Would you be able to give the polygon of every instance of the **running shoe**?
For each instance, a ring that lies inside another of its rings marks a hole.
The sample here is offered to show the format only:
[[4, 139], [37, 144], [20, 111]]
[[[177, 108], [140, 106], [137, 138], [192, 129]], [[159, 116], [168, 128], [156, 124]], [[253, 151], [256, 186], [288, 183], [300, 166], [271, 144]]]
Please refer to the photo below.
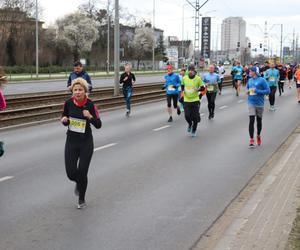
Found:
[[85, 201], [83, 200], [79, 200], [77, 207], [77, 209], [82, 209], [87, 206]]
[[254, 148], [255, 147], [254, 140], [252, 137], [250, 140], [249, 146], [250, 148]]
[[192, 131], [191, 135], [193, 138], [196, 137], [196, 131]]
[[189, 133], [191, 133], [192, 130], [192, 126], [188, 126], [187, 131]]
[[170, 118], [169, 117], [168, 122], [173, 122], [173, 119], [171, 115]]
[[181, 111], [179, 107], [177, 107], [177, 115], [179, 116], [181, 113]]
[[127, 119], [130, 115], [130, 110], [127, 110], [126, 113], [126, 114]]
[[259, 147], [262, 143], [261, 136], [257, 136], [257, 144]]

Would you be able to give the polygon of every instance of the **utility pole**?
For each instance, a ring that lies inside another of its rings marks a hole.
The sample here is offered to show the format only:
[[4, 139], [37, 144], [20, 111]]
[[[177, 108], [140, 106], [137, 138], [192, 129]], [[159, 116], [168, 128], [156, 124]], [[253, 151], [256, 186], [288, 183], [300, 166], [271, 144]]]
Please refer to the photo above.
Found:
[[119, 95], [119, 75], [120, 57], [120, 37], [119, 18], [119, 0], [115, 0], [115, 17], [114, 36], [114, 77], [114, 94], [115, 96]]
[[185, 63], [184, 50], [184, 8], [185, 4], [183, 4], [182, 9], [182, 57], [183, 61], [182, 59], [183, 64]]
[[298, 63], [298, 46], [299, 38], [299, 34], [297, 34], [296, 39], [296, 49], [295, 58], [295, 62]]
[[107, 74], [109, 74], [110, 68], [110, 16], [109, 12], [110, 0], [108, 0], [107, 7]]
[[281, 32], [280, 47], [280, 62], [283, 62], [283, 24], [281, 24]]
[[194, 57], [195, 65], [198, 60], [196, 53], [200, 51], [200, 14], [199, 9], [200, 3], [199, 5], [199, 0], [196, 0], [195, 15], [195, 26], [194, 43]]
[[155, 28], [155, 0], [153, 0], [153, 26], [152, 24], [153, 28], [153, 38], [152, 53], [152, 69], [154, 72], [155, 68], [155, 47], [156, 43]]
[[40, 77], [39, 76], [39, 32], [38, 28], [39, 30], [38, 19], [38, 1], [36, 0], [36, 78]]
[[295, 59], [295, 29], [294, 27], [293, 34], [293, 42], [292, 46], [293, 52], [293, 56]]
[[200, 44], [200, 9], [210, 0], [206, 0], [201, 6], [199, 2], [199, 0], [196, 0], [195, 6], [194, 4], [192, 4], [189, 0], [185, 0], [195, 9], [195, 29], [194, 46], [194, 59], [195, 63], [197, 60], [196, 56], [197, 50], [199, 54]]
[[267, 21], [265, 21], [265, 25], [264, 36], [264, 44], [263, 49], [265, 57], [267, 54], [268, 56], [269, 58], [269, 52], [268, 43], [269, 39], [268, 32], [268, 26]]

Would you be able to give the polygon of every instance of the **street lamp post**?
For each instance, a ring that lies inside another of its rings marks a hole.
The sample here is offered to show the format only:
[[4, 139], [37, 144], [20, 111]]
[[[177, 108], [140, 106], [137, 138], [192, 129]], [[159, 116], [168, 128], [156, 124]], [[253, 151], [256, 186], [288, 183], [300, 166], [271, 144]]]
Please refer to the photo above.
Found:
[[119, 19], [119, 0], [115, 0], [115, 17], [114, 36], [114, 96], [119, 95], [119, 75], [120, 57], [120, 38]]
[[107, 74], [109, 74], [110, 68], [109, 70], [110, 62], [110, 19], [109, 12], [110, 0], [108, 0], [107, 5]]
[[152, 24], [153, 28], [153, 38], [152, 53], [152, 69], [154, 72], [155, 68], [155, 47], [156, 43], [155, 30], [155, 0], [153, 0], [153, 26]]
[[38, 24], [38, 1], [36, 0], [36, 78], [40, 77], [39, 76], [39, 34], [38, 27], [39, 29]]

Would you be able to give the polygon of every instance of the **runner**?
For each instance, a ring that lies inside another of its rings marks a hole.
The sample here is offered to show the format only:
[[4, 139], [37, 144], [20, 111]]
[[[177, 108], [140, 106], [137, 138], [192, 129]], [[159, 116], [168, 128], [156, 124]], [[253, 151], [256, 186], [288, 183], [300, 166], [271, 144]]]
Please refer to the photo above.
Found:
[[[180, 111], [183, 112], [184, 112], [183, 98], [181, 98], [181, 86], [177, 89], [179, 89], [179, 103]], [[179, 75], [181, 83], [182, 83], [183, 77], [187, 75], [187, 71], [186, 68], [182, 68]]]
[[265, 73], [265, 79], [266, 79], [270, 89], [269, 99], [270, 105], [270, 111], [275, 111], [276, 109], [274, 105], [275, 103], [275, 96], [277, 89], [279, 78], [279, 71], [275, 68], [275, 64], [271, 62], [270, 67]]
[[86, 71], [83, 70], [83, 66], [81, 62], [80, 61], [76, 61], [73, 66], [74, 66], [74, 71], [70, 74], [68, 79], [67, 86], [70, 90], [71, 86], [71, 84], [74, 79], [78, 78], [82, 78], [87, 81], [89, 90], [90, 93], [92, 90], [92, 84], [91, 79], [89, 75]]
[[209, 119], [213, 119], [214, 118], [215, 104], [215, 100], [217, 95], [218, 89], [218, 83], [220, 82], [220, 78], [218, 74], [214, 73], [215, 69], [215, 67], [214, 65], [210, 65], [209, 68], [209, 73], [205, 74], [203, 80], [207, 87], [207, 92], [206, 94], [208, 103]]
[[122, 89], [124, 97], [126, 104], [126, 117], [129, 117], [131, 112], [131, 99], [133, 91], [133, 84], [135, 83], [136, 79], [134, 74], [132, 73], [131, 72], [131, 65], [127, 64], [125, 66], [125, 71], [120, 77], [120, 84], [123, 84]]
[[[3, 69], [4, 68], [0, 67], [0, 111], [4, 110], [6, 107], [6, 102], [2, 91], [2, 87], [5, 82], [6, 84], [7, 79]], [[3, 156], [4, 152], [4, 142], [2, 141], [0, 141], [0, 157]]]
[[243, 68], [238, 60], [236, 63], [236, 67], [235, 65], [232, 70], [234, 75], [235, 85], [236, 92], [236, 96], [239, 96], [240, 95], [241, 83], [243, 79]]
[[188, 133], [191, 133], [192, 137], [196, 137], [197, 126], [201, 119], [199, 110], [200, 108], [200, 104], [199, 91], [201, 91], [205, 90], [205, 86], [202, 80], [197, 74], [194, 65], [190, 65], [188, 69], [189, 71], [189, 75], [184, 77], [182, 83], [182, 91], [181, 95], [183, 96], [184, 100], [184, 106], [185, 118], [188, 124], [188, 130], [187, 128]]
[[270, 63], [267, 61], [266, 60], [264, 64], [260, 69], [261, 77], [265, 77], [264, 76], [266, 72], [270, 67]]
[[179, 106], [178, 108], [179, 92], [179, 88], [181, 85], [181, 81], [179, 75], [173, 72], [173, 66], [171, 65], [167, 65], [167, 69], [168, 73], [164, 78], [165, 78], [165, 83], [162, 89], [165, 90], [166, 90], [167, 100], [167, 104], [169, 117], [168, 122], [172, 122], [173, 121], [172, 112], [172, 100], [173, 102], [173, 108], [177, 110], [177, 114], [180, 115], [181, 113]]
[[296, 69], [295, 75], [296, 81], [297, 97], [299, 105], [300, 103], [300, 65], [298, 65]]
[[62, 124], [68, 127], [65, 149], [65, 167], [68, 178], [76, 183], [75, 190], [75, 194], [79, 196], [77, 208], [80, 209], [86, 206], [85, 197], [88, 181], [88, 171], [94, 148], [92, 132], [90, 124], [92, 124], [95, 128], [99, 129], [102, 124], [96, 107], [91, 100], [87, 98], [88, 86], [87, 82], [82, 78], [78, 78], [72, 81], [71, 88], [70, 88], [74, 96], [64, 103], [64, 108], [61, 120]]
[[287, 73], [286, 72], [286, 71], [281, 64], [278, 65], [279, 75], [279, 80], [278, 84], [279, 90], [279, 96], [284, 95], [284, 86], [286, 78]]
[[293, 75], [294, 75], [292, 66], [291, 65], [287, 65], [287, 72], [288, 86], [290, 90], [292, 87]]
[[223, 84], [225, 73], [226, 72], [224, 67], [222, 63], [220, 63], [218, 67], [218, 72], [220, 80], [218, 83], [219, 91], [219, 95], [221, 95], [222, 91]]
[[235, 78], [234, 80], [235, 75], [233, 71], [233, 68], [236, 66], [235, 61], [232, 66], [231, 72], [232, 82], [232, 88], [235, 88], [236, 84], [235, 83]]
[[252, 148], [255, 144], [254, 139], [254, 127], [255, 119], [256, 117], [257, 127], [257, 145], [261, 145], [262, 141], [261, 139], [262, 121], [263, 114], [264, 108], [264, 95], [268, 95], [270, 93], [270, 89], [265, 79], [259, 76], [257, 72], [256, 67], [251, 67], [250, 72], [251, 77], [248, 82], [247, 87], [248, 100], [249, 118], [249, 128], [250, 142], [249, 146]]

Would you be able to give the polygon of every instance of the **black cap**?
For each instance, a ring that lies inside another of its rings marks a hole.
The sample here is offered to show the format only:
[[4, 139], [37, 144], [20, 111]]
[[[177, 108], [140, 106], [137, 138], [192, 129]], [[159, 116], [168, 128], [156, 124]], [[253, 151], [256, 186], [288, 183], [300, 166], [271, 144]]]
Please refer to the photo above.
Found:
[[195, 66], [192, 64], [190, 64], [188, 68], [189, 71], [195, 71]]

